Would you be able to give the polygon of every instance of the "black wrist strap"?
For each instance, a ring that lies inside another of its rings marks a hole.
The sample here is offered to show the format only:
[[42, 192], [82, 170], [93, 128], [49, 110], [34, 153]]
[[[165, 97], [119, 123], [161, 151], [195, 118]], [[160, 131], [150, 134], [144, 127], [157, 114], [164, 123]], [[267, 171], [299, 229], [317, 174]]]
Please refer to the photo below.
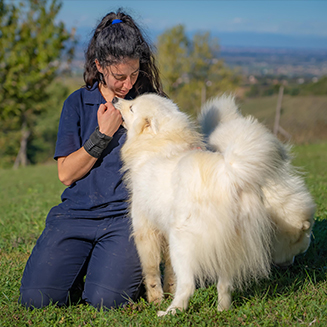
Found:
[[96, 158], [100, 157], [103, 151], [108, 145], [112, 139], [113, 138], [104, 134], [99, 131], [99, 127], [96, 127], [95, 131], [91, 134], [89, 139], [85, 142], [84, 147], [85, 150], [92, 156]]

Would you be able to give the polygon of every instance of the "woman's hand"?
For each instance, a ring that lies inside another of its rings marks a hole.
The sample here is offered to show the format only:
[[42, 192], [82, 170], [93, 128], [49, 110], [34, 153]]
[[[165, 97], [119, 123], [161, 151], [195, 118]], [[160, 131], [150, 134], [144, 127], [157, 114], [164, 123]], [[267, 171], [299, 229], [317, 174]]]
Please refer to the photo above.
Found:
[[99, 131], [104, 134], [112, 137], [122, 123], [122, 117], [120, 111], [115, 108], [110, 101], [106, 103], [100, 105], [97, 113], [97, 117], [98, 121]]
[[[58, 158], [58, 175], [61, 182], [65, 185], [69, 185], [85, 176], [91, 169], [97, 160], [97, 159], [88, 154], [82, 146], [80, 149], [76, 151], [65, 157]], [[111, 102], [109, 102], [100, 105], [97, 113], [97, 117], [98, 121], [99, 131], [104, 134], [112, 137], [122, 123], [122, 117], [120, 112], [116, 109], [114, 107]]]

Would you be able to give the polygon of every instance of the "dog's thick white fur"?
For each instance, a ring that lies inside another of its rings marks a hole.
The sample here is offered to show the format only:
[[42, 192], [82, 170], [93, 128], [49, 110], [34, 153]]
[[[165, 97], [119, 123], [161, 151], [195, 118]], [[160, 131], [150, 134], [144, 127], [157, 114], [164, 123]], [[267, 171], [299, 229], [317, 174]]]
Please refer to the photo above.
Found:
[[[272, 256], [274, 263], [280, 266], [286, 266], [292, 264], [295, 256], [306, 251], [310, 244], [310, 236], [314, 220], [315, 204], [305, 185], [304, 180], [292, 165], [289, 146], [285, 146], [276, 139], [276, 145], [279, 149], [281, 161], [276, 167], [277, 171], [266, 179], [262, 189], [264, 194], [265, 205], [274, 224], [275, 231], [272, 246]], [[232, 96], [225, 95], [210, 100], [202, 107], [199, 119], [203, 132], [206, 136], [207, 141], [210, 149], [222, 153], [228, 152], [233, 147], [235, 142], [239, 143], [242, 138], [247, 138], [249, 133], [255, 133], [257, 128], [253, 128], [253, 118], [250, 117], [246, 118], [241, 115]], [[258, 156], [254, 151], [253, 156], [253, 160], [257, 160]], [[261, 142], [257, 146], [264, 146]]]
[[[148, 301], [160, 301], [164, 294], [161, 285], [159, 265], [163, 245], [165, 258], [172, 260], [165, 273], [164, 292], [175, 293], [174, 299], [166, 311], [157, 313], [163, 315], [187, 308], [190, 296], [194, 293], [195, 281], [218, 281], [218, 310], [228, 309], [231, 304], [231, 292], [234, 287], [240, 287], [250, 280], [269, 275], [271, 261], [272, 221], [266, 208], [262, 189], [276, 175], [276, 171], [283, 166], [283, 149], [273, 135], [267, 131], [265, 127], [253, 119], [242, 120], [221, 142], [224, 146], [222, 152], [204, 150], [203, 139], [186, 115], [180, 111], [172, 101], [154, 94], [145, 94], [133, 100], [119, 99], [114, 106], [121, 111], [127, 131], [127, 139], [122, 149], [122, 157], [126, 181], [131, 195], [130, 204], [134, 237], [142, 265], [147, 293]], [[173, 273], [176, 277], [176, 291]], [[223, 125], [219, 129], [222, 135]]]

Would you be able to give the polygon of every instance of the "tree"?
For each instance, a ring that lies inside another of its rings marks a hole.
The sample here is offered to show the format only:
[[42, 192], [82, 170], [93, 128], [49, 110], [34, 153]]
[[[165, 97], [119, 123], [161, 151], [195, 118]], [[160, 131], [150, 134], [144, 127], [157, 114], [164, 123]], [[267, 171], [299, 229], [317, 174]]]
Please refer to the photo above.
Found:
[[19, 150], [14, 164], [16, 168], [20, 165], [26, 165], [28, 161], [27, 155], [28, 141], [33, 132], [33, 128], [39, 115], [47, 110], [47, 102], [49, 98], [48, 87], [54, 80], [65, 63], [69, 63], [73, 57], [75, 44], [74, 31], [68, 32], [62, 22], [57, 23], [55, 19], [61, 7], [61, 3], [57, 0], [32, 0], [22, 1], [17, 5], [7, 4], [4, 0], [0, 0], [0, 24], [1, 28], [0, 37], [0, 121], [3, 132], [15, 136], [20, 129], [20, 141]]
[[202, 103], [208, 98], [227, 91], [230, 92], [234, 91], [240, 80], [236, 74], [225, 66], [222, 60], [217, 59], [217, 55], [219, 51], [219, 45], [217, 39], [211, 37], [209, 33], [195, 33], [191, 41], [187, 36], [183, 26], [179, 25], [166, 31], [158, 37], [157, 52], [157, 57], [165, 91], [180, 107], [183, 110], [191, 114], [196, 114]]
[[158, 37], [158, 44], [157, 48], [158, 52], [157, 58], [160, 65], [160, 69], [162, 77], [163, 84], [165, 91], [169, 94], [173, 92], [183, 81], [183, 77], [182, 72], [187, 71], [188, 67], [187, 63], [185, 59], [189, 53], [189, 41], [186, 36], [184, 28], [181, 24], [168, 30]]

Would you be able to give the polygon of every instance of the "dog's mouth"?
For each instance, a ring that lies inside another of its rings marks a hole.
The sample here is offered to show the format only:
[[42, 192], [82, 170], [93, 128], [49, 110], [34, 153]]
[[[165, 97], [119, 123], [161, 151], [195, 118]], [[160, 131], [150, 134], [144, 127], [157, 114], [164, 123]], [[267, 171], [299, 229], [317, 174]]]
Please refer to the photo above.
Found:
[[119, 101], [118, 97], [114, 97], [112, 101], [113, 106], [114, 105]]
[[117, 105], [119, 101], [118, 97], [114, 97], [112, 101], [112, 103], [115, 109], [120, 111], [122, 117], [123, 123], [124, 121], [124, 117], [123, 117], [120, 109], [118, 105]]

